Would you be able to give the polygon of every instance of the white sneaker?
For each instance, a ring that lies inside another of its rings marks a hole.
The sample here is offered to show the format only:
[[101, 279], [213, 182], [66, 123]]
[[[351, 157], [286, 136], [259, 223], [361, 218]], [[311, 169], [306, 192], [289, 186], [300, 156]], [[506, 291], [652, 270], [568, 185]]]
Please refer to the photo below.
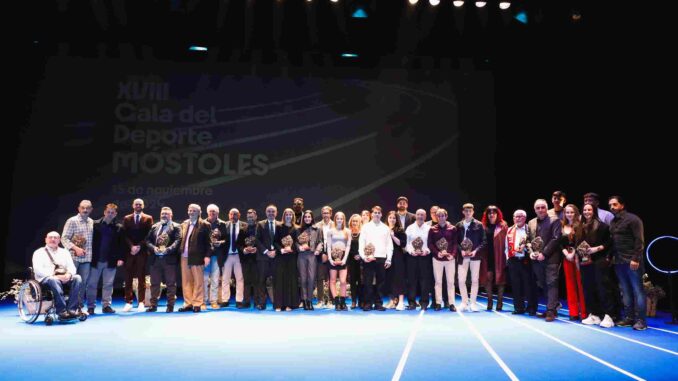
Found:
[[395, 308], [395, 310], [400, 311], [406, 310], [405, 309], [404, 303], [399, 303]]
[[317, 309], [321, 309], [325, 308], [325, 304], [323, 302], [319, 302], [313, 307]]
[[122, 310], [124, 312], [129, 312], [131, 311], [133, 307], [131, 303], [126, 303]]
[[138, 305], [137, 311], [140, 312], [145, 312], [145, 306], [143, 302], [140, 302]]
[[389, 309], [393, 309], [395, 307], [392, 300], [391, 301], [390, 299], [388, 303], [384, 305], [384, 308]]
[[608, 315], [607, 314], [603, 317], [605, 318], [600, 322], [600, 327], [606, 328], [610, 328], [615, 326], [613, 319]]
[[459, 311], [463, 312], [467, 310], [468, 310], [468, 306], [466, 302], [462, 302], [459, 307]]
[[472, 303], [470, 306], [470, 310], [473, 312], [479, 312], [480, 310], [477, 304], [476, 303]]
[[334, 304], [330, 302], [328, 302], [325, 306], [326, 309], [334, 309]]
[[589, 315], [586, 319], [582, 320], [582, 324], [589, 325], [597, 325], [601, 323], [601, 319], [595, 315], [591, 314], [589, 314]]

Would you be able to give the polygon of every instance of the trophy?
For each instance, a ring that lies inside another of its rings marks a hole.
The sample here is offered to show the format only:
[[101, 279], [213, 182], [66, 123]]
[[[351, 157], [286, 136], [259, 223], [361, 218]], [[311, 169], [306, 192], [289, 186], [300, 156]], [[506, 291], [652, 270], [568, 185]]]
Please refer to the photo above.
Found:
[[291, 248], [293, 241], [292, 237], [289, 234], [281, 239], [281, 242], [284, 248]]
[[420, 251], [423, 255], [423, 245], [424, 243], [421, 237], [416, 237], [412, 242], [412, 247], [413, 247], [415, 252]]
[[309, 245], [308, 244], [310, 240], [309, 234], [305, 231], [298, 236], [298, 242], [300, 246], [307, 245]]
[[568, 247], [565, 247], [566, 252], [565, 256], [567, 260], [572, 262], [575, 258], [576, 253], [576, 249], [575, 248], [571, 246], [566, 246]]
[[580, 256], [582, 265], [583, 264], [588, 264], [591, 260], [591, 256], [588, 252], [591, 247], [586, 241], [582, 241], [578, 246], [576, 249], [577, 254]]
[[[252, 235], [245, 237], [245, 248], [254, 248], [254, 247], [256, 243], [256, 236]], [[245, 253], [250, 254], [252, 254], [247, 251], [245, 251]]]
[[[85, 249], [86, 242], [86, 238], [82, 235], [80, 234], [76, 234], [71, 238], [71, 242], [76, 246], [82, 249]], [[75, 250], [71, 249], [68, 250], [72, 253], [71, 254], [75, 255]]]
[[[436, 247], [437, 247], [439, 251], [447, 251], [448, 247], [448, 243], [446, 239], [444, 238], [440, 238], [436, 243]], [[448, 252], [447, 257], [451, 257], [451, 254], [449, 253]]]
[[[467, 238], [464, 238], [461, 243], [460, 246], [462, 251], [465, 252], [469, 253], [470, 252], [473, 250], [473, 244], [471, 240]], [[470, 256], [470, 254], [467, 254], [467, 256]]]
[[[515, 251], [515, 257], [518, 258], [522, 259], [524, 257], [526, 248], [520, 251]], [[523, 236], [520, 241], [518, 246], [521, 247], [519, 246], [525, 245], [525, 248], [527, 245], [527, 237], [525, 236]]]
[[331, 257], [333, 262], [337, 261], [341, 261], [345, 253], [346, 245], [342, 242], [336, 242], [332, 245], [331, 252]]
[[365, 247], [364, 249], [364, 253], [366, 258], [369, 258], [374, 256], [375, 248], [373, 244], [372, 243], [368, 243]]
[[213, 244], [220, 240], [221, 236], [221, 231], [217, 228], [216, 228], [212, 230], [210, 238]]
[[532, 259], [536, 261], [537, 257], [536, 253], [540, 252], [543, 246], [543, 241], [541, 237], [537, 236], [536, 238], [526, 244], [527, 249], [530, 255], [531, 260]]
[[167, 233], [162, 233], [157, 237], [156, 241], [156, 245], [159, 251], [164, 252], [166, 249], [169, 242], [169, 237]]

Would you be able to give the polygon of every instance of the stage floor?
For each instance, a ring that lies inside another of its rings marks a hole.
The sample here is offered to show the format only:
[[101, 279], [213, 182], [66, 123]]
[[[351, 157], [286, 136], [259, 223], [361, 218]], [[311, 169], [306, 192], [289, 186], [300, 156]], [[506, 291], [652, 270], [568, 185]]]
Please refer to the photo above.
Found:
[[678, 327], [664, 324], [668, 316], [648, 319], [649, 329], [640, 333], [628, 328], [603, 329], [570, 322], [564, 314], [556, 322], [548, 323], [533, 317], [511, 315], [512, 306], [509, 299], [504, 312], [454, 313], [442, 311], [337, 312], [330, 310], [280, 312], [249, 310], [237, 310], [233, 307], [198, 314], [182, 313], [165, 314], [162, 305], [157, 313], [121, 313], [123, 302], [117, 299], [114, 304], [117, 314], [92, 316], [87, 321], [45, 326], [42, 316], [33, 326], [20, 322], [15, 304], [5, 303], [0, 306], [0, 351], [3, 355], [0, 370], [0, 380], [114, 380], [129, 379], [152, 380], [228, 380], [352, 380], [361, 379], [382, 380], [516, 379], [525, 380], [676, 380], [678, 361]]

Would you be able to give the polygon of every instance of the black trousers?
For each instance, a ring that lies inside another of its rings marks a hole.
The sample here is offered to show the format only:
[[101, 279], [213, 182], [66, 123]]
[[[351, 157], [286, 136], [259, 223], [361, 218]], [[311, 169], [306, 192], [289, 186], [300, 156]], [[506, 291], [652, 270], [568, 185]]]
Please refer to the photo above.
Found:
[[275, 271], [275, 266], [274, 259], [265, 259], [261, 260], [257, 260], [257, 273], [258, 275], [256, 285], [257, 285], [255, 293], [255, 304], [266, 306], [267, 289], [266, 284], [266, 279], [269, 277], [274, 277]]
[[349, 254], [349, 257], [347, 261], [348, 275], [352, 301], [357, 302], [358, 301], [362, 302], [364, 298], [363, 292], [362, 287], [363, 289], [361, 278], [361, 260], [355, 260], [352, 254]]
[[242, 255], [240, 258], [244, 281], [243, 304], [249, 306], [256, 292], [258, 277], [257, 262], [254, 253], [249, 255]]
[[[386, 259], [384, 258], [378, 258], [374, 261], [370, 262], [365, 262], [363, 267], [364, 271], [365, 289], [365, 300], [369, 305], [373, 304], [379, 306], [383, 304], [384, 290], [383, 291], [386, 275], [386, 270], [384, 266]], [[376, 276], [376, 295], [371, 283]]]
[[537, 307], [537, 301], [534, 283], [535, 283], [531, 266], [531, 263], [529, 259], [521, 259], [513, 257], [507, 261], [509, 270], [514, 301], [514, 310], [522, 312], [526, 311], [525, 302], [527, 299], [527, 311], [536, 311]]
[[416, 297], [417, 287], [418, 285], [421, 292], [420, 303], [423, 306], [428, 306], [429, 302], [429, 296], [432, 290], [432, 272], [432, 258], [430, 255], [424, 256], [416, 256], [407, 255], [406, 258], [407, 266], [408, 288], [408, 303], [412, 304], [416, 303]]
[[581, 274], [584, 292], [585, 302], [588, 312], [602, 318], [606, 314], [614, 316], [613, 306], [608, 297], [608, 293], [603, 282], [605, 276], [604, 272], [608, 269], [606, 258], [601, 258], [588, 265], [580, 266], [580, 270]]
[[177, 284], [177, 264], [168, 264], [166, 257], [156, 257], [154, 262], [150, 267], [151, 289], [151, 296], [150, 305], [156, 307], [161, 293], [160, 285], [163, 279], [167, 287], [167, 306], [174, 306], [176, 300]]

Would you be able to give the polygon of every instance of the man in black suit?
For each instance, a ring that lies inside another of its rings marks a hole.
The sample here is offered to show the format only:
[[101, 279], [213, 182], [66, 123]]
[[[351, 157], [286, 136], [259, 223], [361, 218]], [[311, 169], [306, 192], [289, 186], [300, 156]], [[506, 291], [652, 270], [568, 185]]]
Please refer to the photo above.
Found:
[[168, 207], [162, 207], [160, 215], [160, 221], [153, 225], [146, 239], [148, 249], [150, 253], [148, 260], [150, 266], [151, 286], [151, 294], [150, 305], [145, 312], [153, 312], [157, 311], [157, 305], [160, 294], [160, 285], [163, 278], [167, 286], [167, 313], [173, 312], [176, 298], [177, 283], [176, 274], [176, 269], [178, 262], [178, 249], [181, 239], [181, 226], [172, 221], [173, 211]]
[[[243, 237], [244, 246], [240, 254], [240, 261], [244, 280], [244, 284], [242, 308], [250, 308], [253, 298], [256, 294], [258, 276], [257, 269], [257, 253], [258, 251], [256, 239], [257, 227], [257, 212], [253, 209], [247, 210], [247, 220], [245, 234]], [[250, 242], [248, 243], [248, 238]]]
[[231, 275], [234, 274], [236, 282], [236, 308], [242, 308], [243, 301], [244, 283], [243, 273], [240, 258], [244, 248], [248, 225], [244, 222], [240, 221], [240, 211], [234, 208], [229, 211], [229, 220], [226, 224], [226, 238], [224, 244], [226, 255], [218, 258], [219, 266], [222, 270], [222, 292], [221, 297], [225, 307], [228, 306], [231, 294], [230, 287], [230, 283]]
[[404, 230], [410, 225], [416, 221], [416, 217], [415, 214], [408, 211], [408, 200], [406, 196], [401, 196], [397, 198], [397, 214], [402, 226]]
[[266, 219], [259, 222], [257, 228], [257, 258], [258, 278], [256, 294], [256, 305], [257, 309], [261, 310], [265, 309], [266, 303], [266, 280], [269, 276], [273, 278], [274, 270], [274, 259], [277, 252], [281, 249], [275, 238], [276, 233], [280, 230], [281, 223], [275, 220], [277, 213], [277, 206], [270, 204], [266, 209]]
[[122, 255], [123, 247], [124, 243], [123, 238], [123, 228], [121, 223], [116, 219], [117, 215], [117, 205], [111, 203], [106, 205], [104, 212], [104, 216], [100, 219], [94, 221], [93, 226], [92, 255], [92, 264], [87, 283], [87, 292], [88, 314], [93, 316], [96, 303], [96, 299], [98, 287], [99, 279], [103, 277], [102, 298], [102, 313], [115, 313], [115, 311], [111, 306], [114, 280], [116, 272], [116, 267], [123, 266]]
[[145, 276], [146, 262], [148, 254], [147, 247], [145, 240], [154, 222], [152, 216], [143, 213], [144, 203], [143, 199], [135, 199], [132, 205], [133, 209], [133, 213], [124, 217], [123, 224], [124, 232], [128, 250], [125, 255], [124, 264], [126, 272], [125, 279], [125, 305], [122, 312], [127, 312], [131, 311], [134, 297], [133, 288], [133, 279], [138, 278], [138, 285], [139, 311], [144, 311], [145, 281]]

